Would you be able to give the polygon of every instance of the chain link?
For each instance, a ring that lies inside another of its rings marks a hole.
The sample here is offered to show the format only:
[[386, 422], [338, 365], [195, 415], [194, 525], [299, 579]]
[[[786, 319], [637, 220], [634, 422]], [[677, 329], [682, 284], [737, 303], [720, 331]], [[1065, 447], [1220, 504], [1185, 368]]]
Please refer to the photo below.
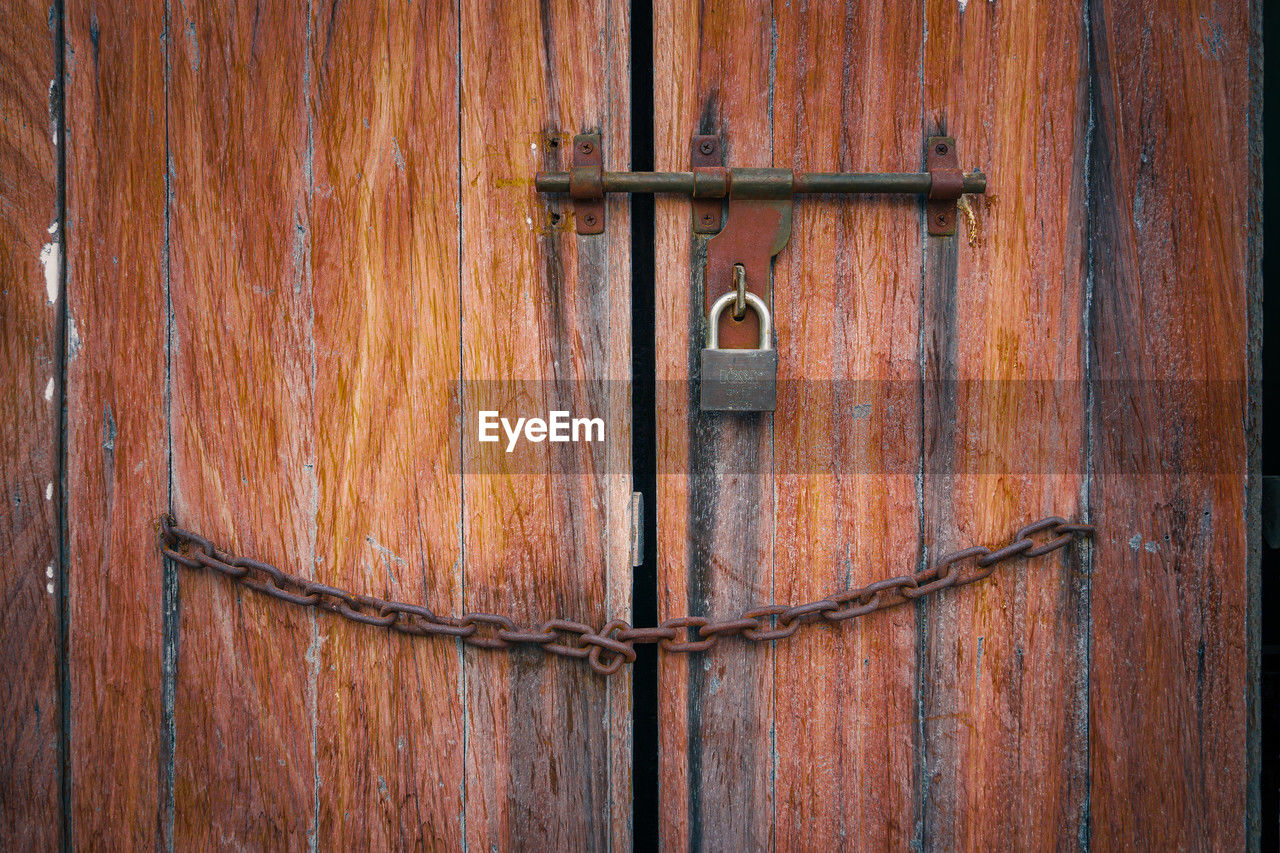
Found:
[[354, 621], [417, 636], [439, 635], [460, 638], [463, 643], [484, 649], [506, 649], [516, 645], [537, 645], [550, 654], [585, 660], [595, 672], [608, 676], [636, 659], [635, 645], [654, 643], [669, 653], [693, 653], [708, 650], [724, 638], [737, 637], [754, 642], [769, 642], [793, 636], [803, 625], [825, 623], [834, 625], [946, 589], [959, 587], [987, 578], [1001, 562], [1042, 556], [1092, 534], [1093, 527], [1050, 516], [1021, 528], [1010, 543], [997, 549], [977, 545], [949, 554], [924, 570], [833, 593], [829, 597], [798, 605], [762, 605], [731, 619], [715, 620], [701, 616], [673, 617], [654, 627], [633, 627], [621, 619], [612, 619], [598, 630], [585, 623], [553, 618], [535, 627], [519, 627], [507, 616], [472, 611], [457, 618], [438, 616], [428, 607], [349, 592], [291, 574], [263, 562], [226, 553], [198, 534], [179, 527], [170, 515], [160, 520], [162, 553], [172, 561], [194, 570], [211, 569], [242, 585], [294, 605], [316, 607]]

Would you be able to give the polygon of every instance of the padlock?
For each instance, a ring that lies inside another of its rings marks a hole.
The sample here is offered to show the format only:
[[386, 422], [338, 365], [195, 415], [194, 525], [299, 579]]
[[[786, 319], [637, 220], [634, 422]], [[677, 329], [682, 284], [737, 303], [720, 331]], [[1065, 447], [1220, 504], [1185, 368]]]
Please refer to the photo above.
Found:
[[707, 344], [701, 353], [700, 408], [706, 411], [774, 411], [776, 407], [776, 390], [778, 359], [771, 340], [771, 315], [764, 301], [754, 293], [745, 292], [745, 302], [759, 317], [760, 337], [758, 349], [720, 349], [718, 345], [720, 317], [726, 307], [740, 297], [732, 291], [715, 300], [708, 316]]

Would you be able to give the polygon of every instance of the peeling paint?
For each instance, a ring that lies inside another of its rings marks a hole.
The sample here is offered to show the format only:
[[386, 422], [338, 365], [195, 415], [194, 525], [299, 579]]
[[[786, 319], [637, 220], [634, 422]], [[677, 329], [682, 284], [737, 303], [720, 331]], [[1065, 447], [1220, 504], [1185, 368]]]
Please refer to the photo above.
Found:
[[47, 382], [44, 393], [44, 397], [47, 402], [51, 402], [53, 397], [54, 389], [54, 381], [53, 377], [50, 377]]
[[53, 304], [57, 301], [61, 263], [61, 256], [57, 240], [43, 245], [40, 254], [40, 262], [44, 268], [45, 276], [45, 283], [48, 303]]
[[45, 497], [47, 501], [51, 501], [53, 496], [53, 483], [49, 482], [46, 486]]
[[75, 360], [77, 357], [82, 347], [82, 341], [80, 337], [74, 316], [68, 312], [67, 317], [67, 354], [68, 360]]

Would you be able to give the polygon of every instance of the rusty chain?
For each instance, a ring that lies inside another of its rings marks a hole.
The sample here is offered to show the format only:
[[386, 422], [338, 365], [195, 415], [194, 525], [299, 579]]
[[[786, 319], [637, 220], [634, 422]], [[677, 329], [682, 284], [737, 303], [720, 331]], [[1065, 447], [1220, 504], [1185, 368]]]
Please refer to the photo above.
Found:
[[[291, 574], [269, 564], [224, 552], [199, 534], [179, 527], [170, 515], [160, 521], [163, 554], [176, 563], [194, 569], [210, 568], [242, 585], [295, 605], [320, 608], [354, 621], [419, 636], [438, 635], [457, 637], [470, 646], [501, 650], [517, 644], [537, 645], [551, 654], [586, 660], [595, 672], [608, 676], [636, 658], [635, 644], [656, 643], [667, 652], [688, 653], [706, 651], [723, 638], [738, 636], [753, 642], [767, 642], [791, 637], [802, 625], [823, 622], [833, 625], [949, 588], [963, 586], [988, 577], [999, 563], [1019, 557], [1040, 557], [1094, 532], [1092, 526], [1050, 516], [1021, 528], [1010, 543], [994, 550], [979, 544], [950, 554], [920, 572], [881, 580], [800, 605], [762, 605], [731, 619], [715, 620], [698, 615], [669, 618], [656, 627], [634, 627], [619, 618], [608, 621], [598, 630], [582, 622], [554, 618], [535, 627], [519, 627], [505, 615], [471, 612], [459, 617], [439, 616], [427, 607], [354, 593]], [[971, 562], [971, 571], [961, 572], [964, 563]], [[1039, 544], [1032, 536], [1045, 534]]]

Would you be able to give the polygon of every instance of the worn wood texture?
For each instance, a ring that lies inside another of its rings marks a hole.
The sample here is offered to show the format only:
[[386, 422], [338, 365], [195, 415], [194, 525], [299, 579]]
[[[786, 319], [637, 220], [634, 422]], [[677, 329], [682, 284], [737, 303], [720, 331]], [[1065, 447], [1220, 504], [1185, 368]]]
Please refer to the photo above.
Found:
[[1255, 710], [1247, 681], [1251, 572], [1245, 527], [1250, 451], [1258, 439], [1247, 403], [1249, 372], [1260, 340], [1249, 335], [1258, 281], [1253, 243], [1259, 226], [1254, 190], [1261, 179], [1250, 134], [1255, 127], [1256, 18], [1250, 4], [1193, 3], [1159, 10], [1141, 3], [1098, 0], [1091, 5], [1094, 133], [1090, 185], [1094, 280], [1091, 365], [1099, 389], [1093, 407], [1094, 460], [1090, 502], [1099, 533], [1093, 558], [1090, 711], [1091, 820], [1095, 838], [1112, 846], [1225, 849], [1244, 847], [1258, 825], [1246, 808], [1249, 789], [1258, 782], [1245, 771]]
[[[568, 216], [553, 222], [531, 184], [534, 170], [568, 166], [573, 134], [600, 132], [606, 169], [627, 168], [628, 86], [626, 5], [612, 0], [576, 4], [463, 2], [461, 12], [461, 215], [462, 409], [464, 602], [468, 610], [504, 613], [527, 625], [558, 617], [596, 624], [629, 614], [630, 405], [624, 382], [630, 373], [627, 199], [610, 200], [605, 235], [578, 237]], [[466, 711], [466, 838], [477, 849], [516, 843], [536, 849], [600, 849], [629, 839], [629, 680], [599, 678], [580, 663], [527, 649], [501, 654], [468, 648], [464, 656], [464, 699]], [[546, 445], [521, 463], [486, 454], [475, 440], [477, 410], [488, 408], [513, 416], [541, 416], [555, 408], [606, 419], [605, 445]]]
[[59, 504], [61, 500], [59, 439], [62, 380], [58, 332], [62, 304], [59, 293], [63, 241], [58, 209], [55, 19], [51, 20], [44, 2], [8, 3], [5, 26], [0, 26], [0, 377], [0, 481], [4, 502], [0, 514], [0, 658], [0, 719], [4, 720], [0, 751], [5, 757], [0, 774], [0, 845], [14, 848], [49, 849], [59, 845], [62, 833], [60, 798], [60, 592]]
[[[757, 414], [737, 417], [698, 411], [696, 384], [687, 384], [705, 337], [703, 269], [707, 238], [692, 236], [688, 200], [659, 198], [656, 203], [656, 304], [658, 602], [659, 620], [687, 614], [727, 617], [773, 598], [775, 486], [771, 418]], [[699, 657], [662, 656], [659, 676], [661, 841], [667, 848], [704, 845], [717, 849], [752, 849], [771, 846], [774, 813], [773, 656], [770, 649], [724, 644]], [[654, 75], [655, 169], [687, 169], [692, 133], [722, 133], [726, 162], [768, 167], [773, 161], [770, 106], [771, 64], [771, 20], [768, 8], [747, 1], [707, 7], [696, 3], [656, 4], [654, 12], [654, 55], [680, 71]]]
[[[976, 2], [962, 11], [956, 3], [939, 0], [925, 5], [924, 134], [954, 135], [963, 168], [980, 168], [990, 176], [990, 195], [966, 200], [956, 238], [926, 240], [921, 358], [925, 383], [922, 532], [924, 561], [973, 542], [998, 543], [1027, 521], [1050, 515], [1078, 518], [1083, 514], [1085, 455], [1086, 154], [1088, 142], [1087, 53], [1083, 4], [1067, 2], [1020, 9]], [[921, 810], [917, 842], [925, 848], [1068, 847], [1085, 842], [1087, 831], [1088, 586], [1079, 546], [1001, 567], [986, 583], [923, 601], [919, 636]]]
[[[1175, 845], [1243, 845], [1251, 771], [1246, 754], [1249, 571], [1245, 532], [1246, 392], [1250, 288], [1257, 288], [1248, 207], [1258, 177], [1250, 160], [1250, 11], [1181, 10], [1174, 16], [1074, 3], [1020, 9], [937, 1], [918, 9], [829, 3], [768, 8], [687, 4], [656, 9], [655, 50], [684, 72], [658, 76], [655, 91], [657, 169], [685, 169], [690, 134], [723, 133], [730, 165], [883, 170], [920, 168], [927, 135], [955, 134], [963, 167], [987, 171], [992, 195], [965, 203], [957, 238], [926, 238], [918, 201], [800, 201], [792, 242], [776, 262], [774, 286], [782, 385], [773, 422], [697, 414], [696, 387], [684, 389], [700, 348], [702, 240], [690, 240], [687, 201], [658, 202], [658, 259], [658, 263], [659, 377], [672, 383], [658, 410], [660, 614], [727, 616], [754, 602], [801, 602], [836, 587], [912, 570], [971, 542], [997, 544], [1024, 522], [1049, 514], [1091, 515], [1102, 528], [1098, 545], [1005, 565], [988, 582], [767, 649], [721, 648], [703, 658], [662, 657], [663, 842], [731, 849], [838, 845], [852, 839], [925, 848], [1104, 845], [1155, 837]], [[1226, 379], [1170, 404], [1179, 391], [1138, 381], [1169, 377]], [[1132, 525], [1151, 515], [1162, 537], [1175, 522], [1181, 533], [1134, 549]], [[1208, 196], [1175, 182], [1189, 156]], [[1157, 449], [1174, 444], [1183, 418], [1194, 436], [1173, 458]], [[1128, 476], [1170, 463], [1179, 480]], [[1221, 128], [1205, 117], [1225, 111], [1233, 120]], [[1146, 228], [1154, 204], [1163, 231]], [[1179, 160], [1158, 159], [1167, 139]], [[1213, 449], [1212, 470], [1197, 439]]]
[[111, 839], [118, 847], [149, 847], [167, 841], [170, 767], [168, 699], [163, 688], [163, 564], [156, 545], [157, 517], [169, 506], [166, 339], [169, 331], [165, 253], [165, 105], [164, 8], [162, 3], [137, 4], [75, 0], [66, 4], [67, 142], [67, 354], [66, 373], [69, 727], [70, 843], [92, 845]]
[[[439, 614], [460, 612], [462, 575], [460, 529], [463, 497], [456, 455], [454, 397], [460, 366], [457, 8], [441, 2], [433, 10], [395, 4], [317, 5], [312, 11], [305, 82], [314, 136], [311, 229], [305, 237], [314, 294], [314, 429], [319, 457], [315, 471], [316, 576], [325, 583], [398, 600], [428, 602]], [[324, 617], [317, 622], [317, 837], [341, 848], [460, 848], [463, 843], [463, 721], [460, 648], [454, 641], [418, 639]]]
[[[288, 3], [261, 20], [250, 3], [222, 6], [177, 2], [170, 5], [167, 96], [171, 185], [169, 216], [170, 289], [173, 317], [171, 349], [173, 504], [177, 519], [236, 552], [272, 559], [293, 573], [312, 576], [316, 557], [316, 444], [311, 415], [315, 389], [312, 287], [307, 275], [308, 118], [305, 90], [307, 18], [302, 4]], [[281, 837], [303, 839], [314, 832], [316, 801], [316, 628], [314, 615], [232, 587], [212, 572], [181, 575], [181, 628], [176, 686], [175, 843], [204, 848], [225, 837], [262, 847]]]

